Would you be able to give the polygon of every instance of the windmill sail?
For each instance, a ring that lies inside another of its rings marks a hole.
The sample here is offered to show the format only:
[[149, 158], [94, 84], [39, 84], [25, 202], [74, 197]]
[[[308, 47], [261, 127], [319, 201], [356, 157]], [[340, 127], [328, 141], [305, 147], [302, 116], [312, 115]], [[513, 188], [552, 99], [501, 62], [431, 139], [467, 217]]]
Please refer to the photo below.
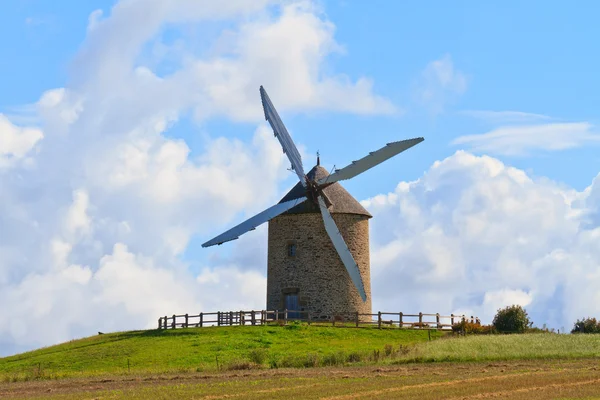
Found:
[[349, 274], [352, 281], [356, 287], [363, 301], [366, 301], [366, 295], [362, 278], [358, 266], [351, 253], [331, 215], [328, 210], [324, 200], [320, 195], [318, 201], [326, 230], [334, 246]]
[[341, 169], [336, 169], [334, 173], [324, 178], [320, 179], [317, 183], [321, 185], [327, 183], [331, 183], [352, 178], [402, 152], [425, 140], [421, 137], [412, 139], [389, 143], [385, 146], [377, 151], [371, 152], [360, 160], [354, 161], [349, 165]]
[[220, 235], [202, 244], [202, 247], [208, 247], [237, 239], [243, 234], [249, 231], [292, 208], [301, 203], [307, 200], [306, 197], [291, 200], [283, 203], [279, 203], [267, 209], [243, 222]]
[[303, 186], [306, 187], [305, 177], [301, 157], [294, 143], [285, 126], [281, 120], [277, 112], [264, 88], [261, 85], [260, 90], [261, 98], [266, 120], [269, 122], [274, 132], [290, 162], [293, 170], [294, 170]]

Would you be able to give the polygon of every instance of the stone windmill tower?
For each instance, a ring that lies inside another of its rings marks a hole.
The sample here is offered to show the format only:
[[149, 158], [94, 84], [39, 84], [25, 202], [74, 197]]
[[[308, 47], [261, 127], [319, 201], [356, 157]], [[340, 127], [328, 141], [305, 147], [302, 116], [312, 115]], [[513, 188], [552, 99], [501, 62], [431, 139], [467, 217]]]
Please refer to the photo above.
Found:
[[[326, 231], [319, 207], [311, 202], [304, 202], [269, 221], [268, 242], [267, 304], [269, 310], [290, 310], [311, 311], [311, 318], [329, 318], [333, 315], [341, 315], [355, 312], [371, 314], [370, 266], [369, 251], [369, 219], [373, 216], [337, 182], [322, 190], [331, 203], [329, 210], [358, 267], [366, 297], [363, 301]], [[318, 159], [316, 166], [306, 174], [311, 181], [326, 178], [329, 174], [320, 164]], [[305, 191], [304, 187], [299, 183], [284, 196], [280, 203], [302, 196]]]
[[[300, 181], [280, 202], [202, 245], [207, 247], [231, 241], [269, 220], [267, 297], [267, 309], [308, 311], [317, 318], [329, 318], [335, 314], [360, 313], [371, 313], [371, 308], [368, 218], [372, 217], [338, 182], [358, 175], [367, 170], [421, 142], [424, 138], [416, 138], [391, 143], [341, 169], [337, 169], [331, 174], [318, 164], [305, 175], [299, 152], [282, 122], [262, 85], [260, 91], [265, 117], [270, 124]], [[289, 317], [301, 317], [299, 313]]]

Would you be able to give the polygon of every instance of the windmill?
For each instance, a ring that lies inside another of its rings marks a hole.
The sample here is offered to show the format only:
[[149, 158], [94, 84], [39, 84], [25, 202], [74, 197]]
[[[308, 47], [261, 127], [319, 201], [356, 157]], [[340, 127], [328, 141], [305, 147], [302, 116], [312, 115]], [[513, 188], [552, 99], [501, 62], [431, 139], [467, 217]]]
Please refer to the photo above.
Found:
[[[301, 157], [291, 137], [285, 127], [264, 88], [260, 86], [260, 93], [265, 116], [272, 128], [291, 164], [291, 168], [298, 176], [299, 184], [287, 194], [282, 201], [201, 245], [208, 247], [237, 239], [243, 234], [266, 222], [271, 221], [300, 207], [311, 208], [316, 212], [321, 214], [323, 227], [336, 253], [337, 260], [330, 260], [334, 263], [341, 261], [347, 273], [363, 302], [367, 302], [367, 295], [360, 268], [346, 242], [330, 212], [336, 206], [335, 202], [339, 195], [333, 200], [327, 192], [335, 194], [342, 190], [342, 194], [358, 204], [337, 182], [352, 178], [423, 141], [423, 138], [416, 138], [390, 143], [379, 149], [341, 169], [336, 169], [332, 174], [328, 174], [323, 168], [318, 165], [305, 175]], [[364, 211], [364, 215], [371, 216], [359, 204], [358, 206]], [[327, 240], [323, 234], [320, 239]], [[335, 186], [340, 187], [334, 192]], [[309, 239], [313, 240], [312, 233]]]

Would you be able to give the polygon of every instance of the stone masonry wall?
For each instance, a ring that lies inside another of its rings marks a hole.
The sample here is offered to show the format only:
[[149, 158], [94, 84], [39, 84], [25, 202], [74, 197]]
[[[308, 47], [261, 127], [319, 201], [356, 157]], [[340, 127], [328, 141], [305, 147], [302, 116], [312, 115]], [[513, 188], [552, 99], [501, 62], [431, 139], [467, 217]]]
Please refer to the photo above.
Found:
[[[325, 230], [321, 214], [312, 214], [282, 215], [270, 220], [268, 228], [268, 269], [267, 292], [267, 310], [281, 310], [285, 309], [284, 298], [285, 293], [297, 293], [301, 309], [310, 311], [319, 318], [340, 314], [355, 313], [371, 313], [371, 299], [368, 216], [352, 214], [333, 214], [334, 219], [360, 270], [367, 298], [364, 303], [359, 294]], [[296, 256], [288, 257], [288, 246], [291, 242], [296, 244]]]

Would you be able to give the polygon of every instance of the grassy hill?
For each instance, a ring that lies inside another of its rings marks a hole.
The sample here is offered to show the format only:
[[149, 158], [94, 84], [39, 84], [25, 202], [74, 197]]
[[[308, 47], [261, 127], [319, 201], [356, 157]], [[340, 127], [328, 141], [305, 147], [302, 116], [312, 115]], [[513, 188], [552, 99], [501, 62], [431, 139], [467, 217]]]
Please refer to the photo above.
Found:
[[139, 331], [99, 335], [0, 359], [0, 381], [28, 380], [35, 378], [55, 378], [136, 373], [151, 374], [262, 368], [310, 367], [373, 363], [403, 364], [410, 362], [460, 361], [483, 361], [521, 359], [540, 359], [593, 358], [600, 357], [600, 335], [574, 335], [538, 334], [450, 337], [440, 332], [431, 332], [432, 341], [428, 341], [428, 332], [415, 330], [321, 327], [301, 325], [284, 326], [246, 326]]
[[[153, 373], [252, 368], [254, 364], [263, 364], [267, 367], [304, 367], [324, 365], [338, 365], [347, 361], [356, 362], [372, 358], [383, 358], [387, 350], [389, 355], [414, 344], [428, 341], [428, 333], [424, 331], [382, 329], [358, 329], [291, 325], [287, 326], [244, 326], [138, 331], [103, 334], [0, 359], [0, 377], [10, 378], [34, 376], [42, 374], [46, 377], [63, 377], [83, 375], [110, 374], [132, 372], [149, 372]], [[441, 333], [431, 332], [432, 339], [440, 338]]]

